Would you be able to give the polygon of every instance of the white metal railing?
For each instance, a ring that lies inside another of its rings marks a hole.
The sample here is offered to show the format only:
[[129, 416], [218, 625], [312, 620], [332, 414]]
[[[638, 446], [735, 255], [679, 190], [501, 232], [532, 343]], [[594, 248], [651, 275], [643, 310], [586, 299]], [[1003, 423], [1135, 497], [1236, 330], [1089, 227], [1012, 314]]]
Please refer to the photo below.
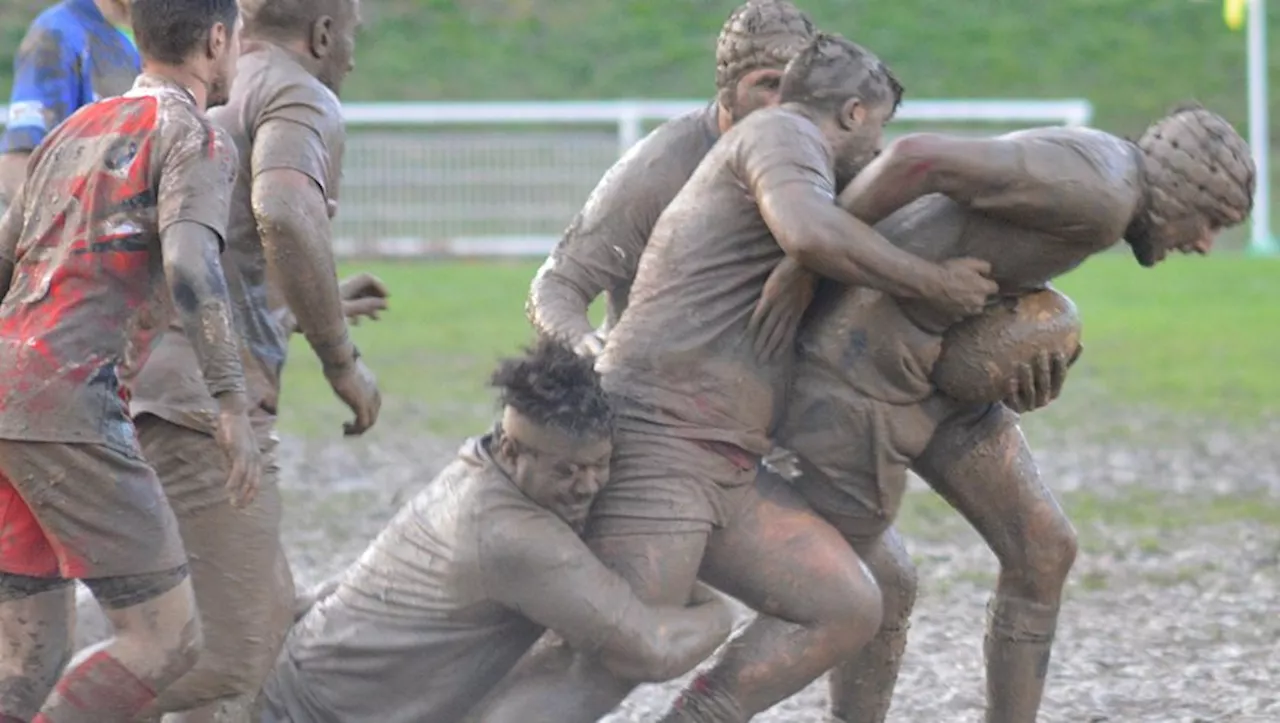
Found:
[[[412, 103], [349, 103], [342, 107], [348, 130], [339, 213], [335, 221], [335, 246], [340, 255], [466, 255], [537, 256], [548, 251], [606, 169], [653, 125], [706, 106], [707, 100], [620, 100], [612, 101]], [[905, 101], [894, 122], [945, 125], [993, 124], [1004, 127], [1053, 124], [1084, 125], [1091, 121], [1093, 109], [1087, 100], [926, 100]], [[7, 118], [7, 110], [0, 106], [0, 119]]]

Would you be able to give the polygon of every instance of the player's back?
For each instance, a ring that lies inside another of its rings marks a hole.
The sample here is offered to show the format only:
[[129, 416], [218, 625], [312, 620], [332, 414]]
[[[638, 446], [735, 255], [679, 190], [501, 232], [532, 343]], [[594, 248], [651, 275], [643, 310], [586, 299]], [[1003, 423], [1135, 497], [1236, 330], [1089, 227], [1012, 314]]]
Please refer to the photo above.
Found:
[[811, 122], [786, 109], [767, 109], [752, 114], [721, 137], [659, 219], [642, 258], [626, 313], [611, 333], [600, 362], [605, 388], [655, 410], [653, 421], [682, 427], [690, 438], [727, 442], [763, 455], [770, 448], [764, 431], [773, 415], [773, 406], [788, 375], [786, 362], [766, 366], [757, 359], [746, 331], [750, 315], [760, 298], [765, 280], [784, 254], [761, 215], [753, 189], [759, 169], [798, 166], [822, 169], [831, 180], [831, 159], [818, 130]]
[[129, 94], [84, 106], [59, 126], [33, 154], [23, 194], [23, 226], [17, 249], [13, 282], [0, 307], [0, 367], [7, 371], [0, 385], [0, 436], [33, 440], [119, 444], [132, 449], [132, 430], [120, 389], [119, 371], [130, 351], [144, 356], [169, 309], [159, 248], [160, 230], [177, 218], [189, 216], [186, 207], [203, 199], [180, 197], [179, 188], [166, 186], [159, 171], [177, 154], [214, 156], [217, 139], [187, 91], [160, 79], [144, 76]]

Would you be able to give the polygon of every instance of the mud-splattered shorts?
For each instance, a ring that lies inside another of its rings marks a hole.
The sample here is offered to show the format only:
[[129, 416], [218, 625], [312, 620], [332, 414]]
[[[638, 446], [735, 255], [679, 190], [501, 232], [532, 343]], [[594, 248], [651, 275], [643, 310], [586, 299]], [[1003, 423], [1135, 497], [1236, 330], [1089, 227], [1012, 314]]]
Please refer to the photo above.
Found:
[[601, 490], [593, 505], [589, 527], [592, 536], [675, 533], [707, 531], [728, 525], [749, 494], [758, 469], [758, 458], [736, 447], [687, 439], [655, 429], [654, 425], [632, 424], [623, 416], [616, 425], [609, 483]]
[[0, 571], [35, 578], [90, 579], [139, 575], [173, 570], [187, 562], [177, 523], [154, 470], [140, 459], [104, 445], [0, 440]]
[[193, 699], [183, 703], [205, 702], [256, 691], [269, 672], [293, 618], [294, 586], [280, 540], [282, 506], [278, 487], [277, 440], [270, 426], [258, 430], [263, 460], [263, 473], [258, 494], [247, 508], [232, 507], [225, 485], [229, 472], [226, 458], [212, 436], [171, 423], [153, 415], [144, 413], [135, 421], [145, 457], [153, 464], [174, 512], [190, 560], [189, 567], [206, 643], [195, 669], [183, 679], [182, 691], [190, 691]]

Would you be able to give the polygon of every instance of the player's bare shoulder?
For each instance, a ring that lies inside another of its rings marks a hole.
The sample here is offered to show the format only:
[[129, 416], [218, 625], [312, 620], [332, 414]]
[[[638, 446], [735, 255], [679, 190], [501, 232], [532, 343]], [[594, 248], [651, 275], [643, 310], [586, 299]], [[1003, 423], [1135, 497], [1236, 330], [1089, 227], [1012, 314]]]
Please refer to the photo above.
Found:
[[999, 138], [1019, 144], [1024, 172], [1039, 178], [1055, 191], [1065, 218], [1076, 220], [1068, 230], [1089, 239], [1096, 236], [1100, 242], [1108, 244], [1120, 239], [1142, 201], [1143, 188], [1141, 162], [1136, 146], [1122, 138], [1093, 128], [1060, 126], [1036, 128], [1013, 132]]

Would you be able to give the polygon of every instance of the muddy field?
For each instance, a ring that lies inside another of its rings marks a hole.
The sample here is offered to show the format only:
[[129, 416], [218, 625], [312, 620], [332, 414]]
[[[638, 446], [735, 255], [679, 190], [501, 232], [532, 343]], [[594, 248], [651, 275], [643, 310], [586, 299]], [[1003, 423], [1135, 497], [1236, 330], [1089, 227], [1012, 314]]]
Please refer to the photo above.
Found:
[[[1045, 723], [1129, 723], [1256, 722], [1280, 720], [1280, 444], [1280, 423], [1230, 433], [1219, 426], [1128, 416], [1100, 415], [1095, 407], [1088, 418], [1108, 420], [1106, 428], [1067, 423], [1076, 411], [1060, 412], [1040, 428], [1029, 421], [1045, 479], [1064, 494], [1079, 529], [1081, 550], [1068, 590], [1041, 720]], [[981, 646], [985, 602], [996, 572], [996, 564], [979, 539], [923, 489], [906, 504], [929, 514], [904, 521], [921, 574], [921, 589], [907, 656], [890, 720], [902, 722], [980, 721], [983, 701]], [[287, 541], [300, 583], [310, 584], [344, 567], [404, 499], [448, 459], [455, 443], [420, 437], [397, 438], [389, 425], [365, 442], [330, 444], [288, 438], [284, 446], [284, 478], [288, 494]], [[677, 683], [638, 689], [607, 722], [655, 721], [678, 690]], [[827, 699], [823, 683], [759, 716], [756, 721], [822, 721]]]

